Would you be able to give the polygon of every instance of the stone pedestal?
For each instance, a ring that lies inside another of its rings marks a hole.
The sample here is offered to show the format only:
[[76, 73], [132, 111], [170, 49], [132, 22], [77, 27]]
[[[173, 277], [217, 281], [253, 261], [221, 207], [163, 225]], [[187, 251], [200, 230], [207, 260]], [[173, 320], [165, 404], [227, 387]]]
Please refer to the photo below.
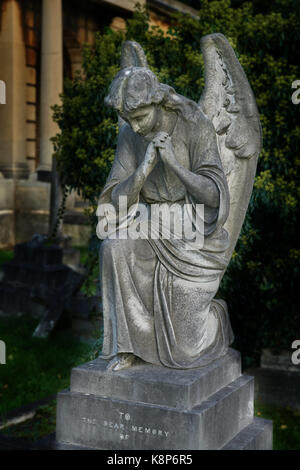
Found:
[[272, 449], [272, 422], [253, 418], [253, 377], [241, 375], [240, 354], [236, 351], [230, 349], [227, 355], [206, 367], [190, 370], [177, 370], [146, 364], [141, 362], [128, 369], [116, 372], [106, 371], [106, 361], [99, 358], [72, 370], [70, 391], [58, 393], [56, 440], [58, 444], [71, 445], [100, 449], [115, 450], [156, 450], [247, 449]]

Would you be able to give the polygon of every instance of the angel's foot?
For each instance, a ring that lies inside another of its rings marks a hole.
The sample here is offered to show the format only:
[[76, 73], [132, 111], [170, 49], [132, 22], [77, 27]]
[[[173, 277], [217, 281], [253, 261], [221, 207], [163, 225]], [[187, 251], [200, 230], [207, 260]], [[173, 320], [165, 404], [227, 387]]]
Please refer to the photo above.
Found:
[[121, 353], [113, 357], [108, 364], [106, 368], [108, 370], [112, 371], [116, 371], [128, 368], [132, 366], [136, 359], [136, 355], [135, 357], [134, 354], [128, 353]]

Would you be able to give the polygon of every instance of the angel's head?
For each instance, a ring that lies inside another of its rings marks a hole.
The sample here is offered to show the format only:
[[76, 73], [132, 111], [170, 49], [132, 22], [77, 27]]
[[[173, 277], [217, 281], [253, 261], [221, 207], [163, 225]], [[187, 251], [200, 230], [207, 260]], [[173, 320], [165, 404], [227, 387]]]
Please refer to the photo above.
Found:
[[166, 112], [181, 113], [185, 119], [192, 120], [198, 108], [196, 104], [190, 100], [176, 93], [172, 87], [159, 82], [155, 74], [149, 69], [145, 67], [129, 67], [121, 70], [116, 76], [111, 84], [108, 95], [105, 99], [105, 104], [114, 108], [120, 115], [123, 119], [129, 123], [134, 131], [143, 136], [150, 136], [155, 127], [159, 127], [159, 123], [162, 118], [162, 113]]
[[147, 68], [143, 67], [130, 67], [121, 70], [117, 75], [111, 84], [108, 96], [105, 99], [105, 103], [109, 106], [113, 107], [120, 115], [123, 119], [129, 123], [134, 131], [139, 134], [144, 136], [150, 133], [158, 121], [160, 111], [159, 106], [163, 100], [164, 96], [164, 89], [153, 72]]

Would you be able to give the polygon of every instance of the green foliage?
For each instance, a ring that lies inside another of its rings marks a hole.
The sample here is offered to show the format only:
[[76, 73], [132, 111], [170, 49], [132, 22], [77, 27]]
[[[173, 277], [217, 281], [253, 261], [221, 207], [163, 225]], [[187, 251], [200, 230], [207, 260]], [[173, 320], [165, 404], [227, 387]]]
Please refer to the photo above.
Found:
[[198, 101], [204, 85], [203, 62], [199, 45], [200, 38], [204, 35], [215, 32], [223, 33], [234, 48], [254, 90], [261, 116], [264, 144], [259, 162], [255, 186], [247, 216], [235, 253], [222, 283], [219, 295], [227, 300], [234, 330], [237, 338], [235, 346], [251, 358], [255, 357], [263, 346], [288, 348], [299, 332], [300, 314], [296, 307], [296, 282], [299, 271], [300, 251], [297, 247], [296, 221], [299, 211], [299, 186], [298, 182], [300, 122], [298, 107], [291, 103], [291, 83], [300, 77], [300, 3], [296, 0], [275, 0], [272, 4], [272, 10], [264, 14], [256, 14], [249, 2], [238, 8], [232, 8], [229, 0], [214, 1], [202, 0], [199, 15], [200, 21], [188, 16], [176, 15], [167, 35], [157, 27], [148, 27], [147, 14], [139, 8], [132, 19], [128, 20], [126, 34], [116, 33], [108, 29], [104, 34], [97, 34], [94, 48], [86, 47], [84, 51], [83, 74], [78, 74], [73, 81], [66, 81], [62, 107], [55, 106], [55, 119], [63, 132], [55, 138], [58, 166], [63, 182], [71, 188], [77, 189], [94, 207], [113, 160], [118, 129], [116, 114], [104, 106], [103, 100], [112, 79], [119, 68], [120, 49], [123, 39], [133, 39], [143, 46], [150, 66], [162, 82], [170, 84], [180, 93]]
[[1, 266], [1, 265], [10, 261], [13, 259], [14, 254], [13, 250], [0, 250], [0, 268]]

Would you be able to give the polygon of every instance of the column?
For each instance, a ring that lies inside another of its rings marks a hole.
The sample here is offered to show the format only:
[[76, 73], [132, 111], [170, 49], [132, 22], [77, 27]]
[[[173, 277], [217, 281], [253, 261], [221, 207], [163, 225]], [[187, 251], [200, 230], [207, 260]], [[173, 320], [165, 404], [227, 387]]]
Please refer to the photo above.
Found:
[[17, 0], [4, 0], [1, 5], [2, 11], [0, 33], [0, 62], [1, 78], [6, 86], [6, 104], [0, 106], [0, 172], [7, 178], [13, 178], [15, 179], [28, 177], [28, 168], [26, 160], [26, 62], [25, 45], [23, 35], [21, 3]]
[[53, 144], [50, 140], [59, 130], [57, 125], [53, 122], [52, 115], [53, 113], [50, 107], [60, 102], [59, 94], [63, 91], [63, 41], [62, 36], [63, 32], [62, 17], [62, 0], [43, 0], [42, 5], [42, 34], [41, 57], [41, 78], [40, 111], [40, 162], [37, 170], [38, 174], [38, 179], [42, 181], [50, 181], [50, 177], [52, 165]]

